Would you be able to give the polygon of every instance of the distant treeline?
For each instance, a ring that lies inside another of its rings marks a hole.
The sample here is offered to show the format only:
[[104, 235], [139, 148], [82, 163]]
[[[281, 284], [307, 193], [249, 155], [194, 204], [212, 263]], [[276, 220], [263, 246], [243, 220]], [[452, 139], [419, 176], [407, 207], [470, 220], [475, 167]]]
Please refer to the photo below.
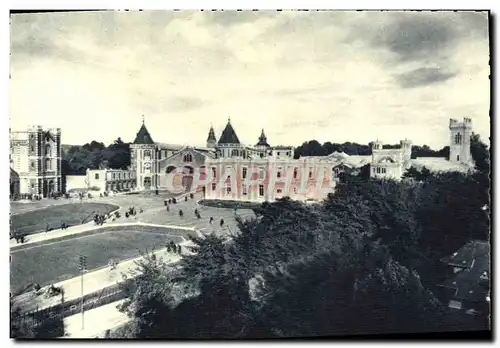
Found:
[[[343, 144], [337, 143], [326, 142], [322, 144], [315, 140], [311, 140], [302, 144], [295, 149], [295, 158], [299, 158], [301, 156], [325, 156], [335, 152], [343, 152], [349, 155], [371, 155], [371, 148], [372, 142], [367, 145], [349, 142], [341, 143]], [[412, 158], [423, 157], [449, 157], [449, 146], [444, 147], [438, 151], [432, 149], [426, 145], [420, 146], [415, 144], [412, 148]], [[400, 148], [399, 144], [394, 145], [384, 145], [383, 148], [385, 149]]]
[[82, 146], [76, 145], [62, 145], [62, 175], [85, 175], [87, 168], [96, 169], [103, 167], [118, 169], [126, 169], [130, 164], [130, 148], [129, 143], [125, 143], [119, 138], [107, 147], [101, 142], [93, 141]]

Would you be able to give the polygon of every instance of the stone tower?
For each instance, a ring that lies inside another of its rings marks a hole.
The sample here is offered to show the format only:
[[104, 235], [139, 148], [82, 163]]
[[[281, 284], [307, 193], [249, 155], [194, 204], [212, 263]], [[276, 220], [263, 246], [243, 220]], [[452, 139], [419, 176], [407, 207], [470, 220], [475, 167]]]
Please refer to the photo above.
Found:
[[134, 141], [131, 145], [131, 168], [136, 172], [137, 188], [140, 189], [157, 189], [159, 181], [158, 170], [158, 153], [156, 145], [145, 125], [144, 118], [140, 129]]
[[449, 161], [456, 163], [462, 163], [466, 164], [471, 162], [472, 160], [470, 149], [470, 141], [472, 133], [472, 122], [470, 118], [464, 118], [462, 123], [455, 119], [450, 119], [449, 129], [450, 131], [450, 154]]
[[213, 126], [211, 126], [209, 132], [209, 134], [207, 139], [207, 143], [206, 147], [211, 149], [215, 148], [217, 144], [217, 140], [215, 136], [215, 132], [214, 131]]
[[402, 152], [402, 159], [403, 163], [402, 163], [404, 168], [407, 169], [411, 166], [411, 162], [412, 142], [409, 140], [405, 139], [400, 141], [400, 144]]
[[19, 176], [19, 193], [24, 194], [36, 194], [45, 197], [49, 197], [56, 193], [63, 192], [61, 170], [61, 128], [51, 128], [45, 129], [41, 126], [31, 126], [25, 131], [10, 132], [10, 161], [11, 167]]

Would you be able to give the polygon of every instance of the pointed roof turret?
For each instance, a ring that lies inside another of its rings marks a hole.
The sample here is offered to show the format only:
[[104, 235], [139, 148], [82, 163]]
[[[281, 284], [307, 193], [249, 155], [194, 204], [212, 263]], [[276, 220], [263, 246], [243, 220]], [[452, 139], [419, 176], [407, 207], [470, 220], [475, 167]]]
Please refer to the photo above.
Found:
[[220, 138], [218, 142], [218, 144], [240, 144], [240, 142], [230, 122], [230, 118], [228, 118], [228, 122], [225, 128], [222, 133]]
[[212, 124], [209, 131], [208, 139], [207, 137], [207, 142], [217, 142], [215, 135], [215, 134]]
[[267, 138], [264, 132], [264, 129], [262, 129], [261, 134], [259, 138], [259, 140], [256, 146], [261, 146], [270, 147], [270, 146], [267, 142]]
[[138, 133], [137, 134], [135, 139], [133, 143], [136, 144], [154, 144], [154, 142], [150, 134], [145, 125], [144, 118], [144, 114], [141, 127]]

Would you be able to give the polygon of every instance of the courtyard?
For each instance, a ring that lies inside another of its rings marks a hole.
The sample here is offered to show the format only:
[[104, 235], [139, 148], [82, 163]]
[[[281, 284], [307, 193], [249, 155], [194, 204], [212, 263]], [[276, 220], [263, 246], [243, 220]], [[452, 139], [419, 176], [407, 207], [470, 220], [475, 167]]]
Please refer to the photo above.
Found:
[[110, 260], [120, 261], [141, 256], [142, 252], [153, 249], [157, 250], [165, 247], [170, 242], [179, 243], [188, 238], [186, 232], [162, 227], [140, 226], [116, 226], [112, 227], [106, 227], [64, 238], [59, 238], [40, 243], [17, 247], [11, 251], [11, 291], [15, 293], [34, 283], [44, 286], [72, 278], [79, 275], [79, 255], [87, 255], [87, 269], [90, 271], [107, 266]]

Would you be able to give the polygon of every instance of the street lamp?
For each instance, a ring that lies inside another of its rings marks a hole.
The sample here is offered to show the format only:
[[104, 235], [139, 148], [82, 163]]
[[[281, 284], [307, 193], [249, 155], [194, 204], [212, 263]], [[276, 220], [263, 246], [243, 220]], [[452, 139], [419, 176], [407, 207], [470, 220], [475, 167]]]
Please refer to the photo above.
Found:
[[82, 254], [79, 258], [79, 268], [81, 275], [81, 305], [82, 325], [82, 331], [84, 328], [84, 302], [83, 283], [83, 277], [85, 272], [87, 268], [87, 257], [83, 255]]

